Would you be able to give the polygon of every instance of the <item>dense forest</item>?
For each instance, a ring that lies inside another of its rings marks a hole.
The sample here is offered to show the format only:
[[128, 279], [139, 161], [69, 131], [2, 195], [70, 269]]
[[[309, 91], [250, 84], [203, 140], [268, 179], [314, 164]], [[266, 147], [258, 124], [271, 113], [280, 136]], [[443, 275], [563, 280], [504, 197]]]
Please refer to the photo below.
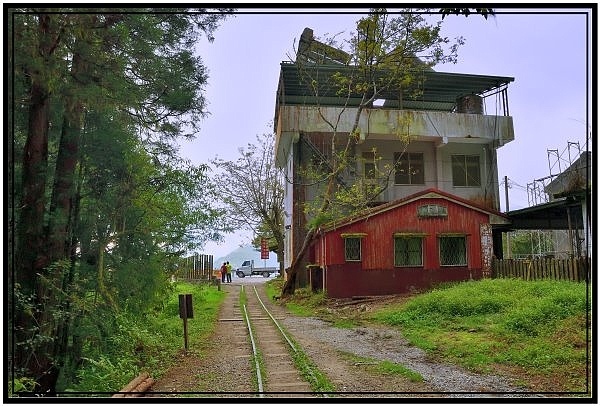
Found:
[[8, 101], [9, 110], [7, 147], [8, 159], [8, 271], [6, 291], [8, 310], [8, 385], [29, 383], [30, 390], [51, 395], [75, 380], [84, 361], [85, 346], [109, 347], [111, 334], [119, 327], [119, 314], [143, 314], [162, 302], [169, 292], [168, 279], [179, 257], [206, 241], [220, 238], [223, 213], [211, 204], [211, 189], [206, 166], [195, 166], [178, 156], [177, 141], [195, 136], [207, 110], [202, 91], [209, 75], [194, 47], [198, 41], [211, 41], [217, 28], [233, 10], [177, 9], [16, 9], [8, 9], [7, 30], [9, 78]]

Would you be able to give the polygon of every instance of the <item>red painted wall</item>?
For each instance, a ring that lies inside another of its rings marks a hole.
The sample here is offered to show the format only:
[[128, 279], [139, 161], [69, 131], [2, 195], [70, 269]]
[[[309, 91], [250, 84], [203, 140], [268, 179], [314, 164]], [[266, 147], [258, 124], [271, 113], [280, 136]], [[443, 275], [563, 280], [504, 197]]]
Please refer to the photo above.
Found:
[[482, 278], [482, 270], [470, 270], [464, 267], [452, 267], [441, 269], [409, 268], [379, 269], [363, 270], [359, 264], [355, 263], [351, 265], [330, 265], [324, 272], [327, 296], [333, 298], [345, 298], [355, 296], [373, 296], [405, 293], [429, 288], [443, 282], [457, 281]]
[[[359, 295], [375, 295], [400, 293], [415, 289], [427, 288], [438, 282], [473, 279], [481, 278], [482, 265], [480, 224], [490, 222], [487, 214], [445, 199], [428, 197], [420, 199], [327, 232], [318, 238], [314, 246], [314, 261], [324, 268], [325, 288], [329, 297], [347, 297]], [[423, 267], [410, 268], [402, 267], [394, 267], [394, 232], [412, 232], [425, 233], [423, 248]], [[439, 260], [438, 233], [467, 233], [467, 267], [440, 267]], [[361, 245], [361, 262], [346, 262], [344, 256], [344, 242], [343, 233], [365, 233]], [[427, 204], [435, 204], [447, 207], [447, 217], [420, 218], [417, 214], [417, 207]]]

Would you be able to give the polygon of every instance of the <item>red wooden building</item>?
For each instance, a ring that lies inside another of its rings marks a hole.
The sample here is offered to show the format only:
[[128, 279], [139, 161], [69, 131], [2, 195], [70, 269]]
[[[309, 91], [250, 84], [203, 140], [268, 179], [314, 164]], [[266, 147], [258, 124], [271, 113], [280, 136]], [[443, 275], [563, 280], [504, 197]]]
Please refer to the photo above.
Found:
[[509, 223], [508, 218], [499, 212], [482, 207], [472, 202], [435, 189], [428, 190], [373, 208], [359, 215], [320, 228], [312, 253], [314, 265], [309, 266], [310, 282], [313, 289], [324, 288], [329, 297], [343, 298], [355, 296], [396, 294], [429, 287], [441, 282], [480, 279], [489, 272], [493, 251], [492, 226]]

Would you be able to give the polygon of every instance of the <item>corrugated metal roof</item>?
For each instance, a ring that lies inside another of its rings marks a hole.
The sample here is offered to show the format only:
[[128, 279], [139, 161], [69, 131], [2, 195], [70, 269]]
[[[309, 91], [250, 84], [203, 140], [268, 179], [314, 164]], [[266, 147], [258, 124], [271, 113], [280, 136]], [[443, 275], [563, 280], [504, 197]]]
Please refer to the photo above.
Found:
[[[402, 108], [421, 110], [433, 110], [452, 111], [459, 97], [476, 94], [484, 97], [489, 93], [493, 92], [514, 81], [513, 77], [438, 72], [425, 69], [418, 73], [421, 79], [414, 90], [419, 90], [421, 94], [417, 98], [411, 97], [411, 88], [402, 93]], [[284, 104], [318, 104], [322, 105], [355, 106], [359, 104], [361, 95], [357, 94], [348, 99], [336, 94], [337, 89], [333, 86], [332, 75], [338, 72], [348, 75], [352, 72], [353, 67], [336, 64], [324, 65], [302, 65], [300, 70], [300, 65], [290, 62], [282, 62], [277, 97], [277, 105]], [[395, 90], [381, 94], [382, 99], [398, 102], [400, 92]], [[317, 86], [317, 97], [308, 77], [313, 77]]]

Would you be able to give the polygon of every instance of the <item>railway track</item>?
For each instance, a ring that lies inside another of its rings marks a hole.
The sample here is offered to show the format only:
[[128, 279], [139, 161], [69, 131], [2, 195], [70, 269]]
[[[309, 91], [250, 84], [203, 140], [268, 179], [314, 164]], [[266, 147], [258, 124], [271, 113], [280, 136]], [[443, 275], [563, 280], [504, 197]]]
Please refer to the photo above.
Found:
[[[296, 366], [294, 356], [299, 350], [296, 345], [280, 325], [275, 315], [268, 310], [263, 300], [255, 286], [248, 286], [242, 285], [238, 287], [242, 303], [237, 309], [239, 315], [244, 321], [251, 345], [254, 370], [258, 388], [257, 392], [260, 397], [295, 396], [293, 397], [303, 396], [314, 397], [313, 390], [310, 383], [306, 380]], [[304, 372], [310, 379], [314, 379], [314, 374], [305, 367]]]
[[184, 394], [202, 397], [242, 397], [246, 398], [307, 397], [327, 396], [326, 391], [332, 391], [322, 383], [321, 374], [285, 330], [280, 322], [285, 312], [270, 304], [263, 287], [257, 288], [250, 284], [239, 284], [235, 283], [221, 286], [228, 293], [220, 310], [215, 333], [211, 338], [213, 343], [201, 362], [192, 354], [183, 358], [181, 363], [174, 365], [169, 374], [169, 379], [162, 379], [147, 392], [144, 397], [178, 396]]

